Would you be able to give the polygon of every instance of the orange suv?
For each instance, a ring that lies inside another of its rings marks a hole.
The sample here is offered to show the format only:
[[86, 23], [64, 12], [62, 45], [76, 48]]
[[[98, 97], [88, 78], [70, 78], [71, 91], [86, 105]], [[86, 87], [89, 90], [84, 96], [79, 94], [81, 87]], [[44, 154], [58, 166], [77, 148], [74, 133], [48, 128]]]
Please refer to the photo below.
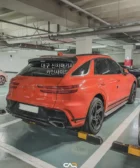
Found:
[[104, 118], [126, 103], [133, 103], [136, 95], [136, 78], [118, 65], [111, 57], [102, 55], [80, 55], [72, 57], [44, 56], [40, 58], [31, 59], [28, 64], [16, 77], [11, 80], [9, 92], [7, 96], [7, 111], [13, 115], [22, 119], [26, 122], [33, 122], [45, 126], [49, 124], [59, 127], [68, 128], [73, 128], [82, 127], [87, 131], [94, 134], [98, 133], [102, 125]]

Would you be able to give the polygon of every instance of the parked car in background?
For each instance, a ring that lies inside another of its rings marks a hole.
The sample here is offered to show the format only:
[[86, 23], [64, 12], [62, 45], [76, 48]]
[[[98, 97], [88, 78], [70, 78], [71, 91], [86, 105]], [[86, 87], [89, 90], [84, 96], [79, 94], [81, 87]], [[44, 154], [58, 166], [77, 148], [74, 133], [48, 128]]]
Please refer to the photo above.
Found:
[[58, 57], [48, 56], [29, 60], [29, 64], [15, 77], [11, 80], [9, 90], [7, 97], [7, 111], [16, 117], [23, 119], [23, 121], [30, 123], [34, 123], [45, 126], [49, 124], [57, 127], [68, 128], [76, 128], [80, 127], [90, 133], [97, 134], [101, 128], [104, 118], [128, 102], [132, 104], [135, 100], [136, 92], [136, 78], [117, 64], [111, 57], [102, 55], [86, 55], [82, 55], [71, 57]]
[[137, 79], [137, 86], [140, 87], [140, 68], [132, 67], [128, 67], [121, 64], [120, 63], [121, 67], [122, 67], [128, 70], [129, 72], [130, 73], [134, 75]]
[[4, 72], [1, 70], [0, 71], [0, 85], [4, 85], [8, 80], [8, 75]]
[[126, 67], [128, 66], [121, 65], [122, 67], [126, 69], [137, 78], [139, 78], [140, 76], [140, 68], [130, 67]]

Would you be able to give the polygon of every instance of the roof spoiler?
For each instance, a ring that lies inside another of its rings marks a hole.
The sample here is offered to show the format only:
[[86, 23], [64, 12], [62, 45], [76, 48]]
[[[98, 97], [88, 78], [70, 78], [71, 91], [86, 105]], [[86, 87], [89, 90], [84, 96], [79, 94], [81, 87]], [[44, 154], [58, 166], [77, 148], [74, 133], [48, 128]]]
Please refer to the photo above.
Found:
[[36, 58], [30, 59], [29, 58], [28, 63], [36, 62], [40, 61], [43, 62], [47, 60], [50, 61], [59, 61], [62, 62], [60, 61], [64, 62], [62, 61], [72, 62], [76, 62], [77, 60], [77, 58], [75, 57], [65, 57], [61, 56], [63, 57], [55, 56], [41, 56], [40, 58]]

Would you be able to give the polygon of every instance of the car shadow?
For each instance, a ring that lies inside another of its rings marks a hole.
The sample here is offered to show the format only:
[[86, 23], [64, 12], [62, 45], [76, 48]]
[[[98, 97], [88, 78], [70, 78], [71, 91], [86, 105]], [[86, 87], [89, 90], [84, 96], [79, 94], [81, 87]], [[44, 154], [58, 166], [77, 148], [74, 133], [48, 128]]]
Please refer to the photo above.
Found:
[[124, 168], [127, 167], [136, 168], [140, 168], [140, 158], [135, 156], [127, 155], [124, 162], [123, 161], [124, 167], [123, 165]]
[[24, 152], [32, 154], [33, 153], [41, 152], [45, 151], [48, 152], [50, 151], [55, 150], [61, 146], [67, 144], [71, 144], [79, 141], [79, 139], [75, 136], [74, 136], [72, 131], [71, 130], [67, 130], [59, 128], [52, 127], [44, 128], [43, 128], [39, 126], [30, 126], [32, 127], [27, 129], [29, 130], [18, 138], [14, 144], [14, 146], [20, 150], [24, 151]]

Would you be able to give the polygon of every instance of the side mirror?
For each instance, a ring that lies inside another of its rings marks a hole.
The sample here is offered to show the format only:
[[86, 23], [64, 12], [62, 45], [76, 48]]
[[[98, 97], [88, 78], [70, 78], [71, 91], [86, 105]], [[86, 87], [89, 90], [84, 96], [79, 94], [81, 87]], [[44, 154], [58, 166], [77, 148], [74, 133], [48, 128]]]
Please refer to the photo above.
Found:
[[126, 75], [129, 73], [127, 69], [123, 68], [123, 74]]

